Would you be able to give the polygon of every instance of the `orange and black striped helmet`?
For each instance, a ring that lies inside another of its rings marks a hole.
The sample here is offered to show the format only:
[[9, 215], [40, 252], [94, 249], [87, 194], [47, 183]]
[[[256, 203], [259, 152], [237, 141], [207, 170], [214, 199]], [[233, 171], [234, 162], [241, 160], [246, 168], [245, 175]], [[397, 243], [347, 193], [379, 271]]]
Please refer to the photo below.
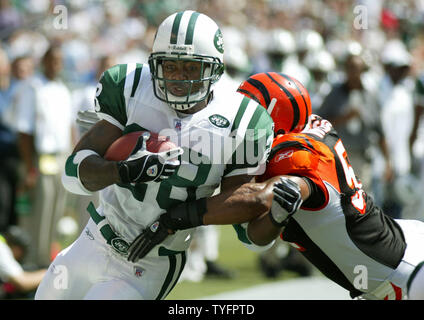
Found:
[[308, 122], [311, 114], [311, 102], [309, 94], [305, 87], [299, 81], [292, 77], [285, 74], [272, 72], [254, 74], [243, 82], [239, 87], [237, 91], [256, 101], [267, 109], [273, 120], [275, 125], [274, 131], [276, 135], [292, 132], [300, 132], [304, 129]]

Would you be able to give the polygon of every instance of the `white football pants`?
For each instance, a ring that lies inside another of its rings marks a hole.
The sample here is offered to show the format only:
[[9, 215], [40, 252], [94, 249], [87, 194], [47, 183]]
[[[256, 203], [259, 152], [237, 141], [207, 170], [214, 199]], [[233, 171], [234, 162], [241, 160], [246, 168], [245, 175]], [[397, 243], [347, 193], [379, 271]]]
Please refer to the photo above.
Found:
[[151, 253], [137, 263], [128, 262], [125, 257], [116, 252], [112, 247], [107, 244], [94, 222], [90, 219], [85, 229], [76, 241], [60, 253], [51, 264], [36, 292], [35, 299], [68, 299], [77, 300], [84, 299], [99, 300], [108, 299], [119, 300], [140, 299], [144, 300], [163, 299], [167, 296], [177, 282], [186, 262], [186, 252], [181, 252], [163, 255]]

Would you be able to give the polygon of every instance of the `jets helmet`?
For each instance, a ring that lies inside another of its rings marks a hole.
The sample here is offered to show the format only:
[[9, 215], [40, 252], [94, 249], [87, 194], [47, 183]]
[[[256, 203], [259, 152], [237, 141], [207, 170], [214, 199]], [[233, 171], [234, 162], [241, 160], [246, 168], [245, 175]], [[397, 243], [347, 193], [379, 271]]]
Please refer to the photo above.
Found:
[[266, 108], [274, 122], [274, 133], [277, 135], [292, 132], [300, 132], [307, 126], [311, 113], [311, 102], [309, 94], [305, 87], [299, 81], [292, 77], [285, 74], [272, 72], [254, 74], [241, 84], [237, 91], [254, 100]]
[[[224, 70], [223, 59], [224, 50], [222, 33], [217, 24], [209, 17], [201, 13], [189, 10], [172, 14], [160, 24], [156, 33], [152, 51], [149, 57], [149, 63], [153, 84], [155, 96], [162, 101], [166, 102], [172, 108], [179, 111], [188, 110], [209, 97], [214, 85], [220, 78]], [[163, 66], [164, 61], [185, 62], [195, 62], [200, 63], [200, 76], [193, 79], [181, 77], [177, 79], [165, 78]], [[174, 93], [168, 88], [173, 85], [184, 87], [183, 94], [178, 95]]]

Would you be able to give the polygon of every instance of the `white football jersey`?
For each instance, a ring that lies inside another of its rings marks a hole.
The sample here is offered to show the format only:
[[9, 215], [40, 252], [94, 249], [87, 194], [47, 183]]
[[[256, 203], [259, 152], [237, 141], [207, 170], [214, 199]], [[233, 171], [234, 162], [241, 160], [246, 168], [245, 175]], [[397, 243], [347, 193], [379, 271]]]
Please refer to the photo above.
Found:
[[[234, 91], [218, 85], [207, 107], [191, 115], [180, 115], [166, 104], [155, 97], [148, 64], [133, 64], [115, 65], [103, 74], [97, 86], [95, 108], [99, 117], [110, 122], [123, 130], [124, 134], [135, 131], [146, 130], [169, 136], [171, 141], [184, 149], [184, 154], [180, 157], [181, 165], [176, 173], [168, 179], [160, 183], [155, 182], [145, 183], [112, 185], [100, 191], [99, 213], [104, 215], [116, 233], [129, 242], [137, 236], [161, 214], [170, 208], [180, 203], [211, 196], [220, 183], [222, 178], [242, 174], [259, 174], [263, 173], [267, 156], [270, 151], [273, 135], [273, 123], [266, 110], [255, 102]], [[168, 237], [162, 244], [168, 249], [178, 251], [184, 250], [189, 247], [191, 230], [185, 230]]]

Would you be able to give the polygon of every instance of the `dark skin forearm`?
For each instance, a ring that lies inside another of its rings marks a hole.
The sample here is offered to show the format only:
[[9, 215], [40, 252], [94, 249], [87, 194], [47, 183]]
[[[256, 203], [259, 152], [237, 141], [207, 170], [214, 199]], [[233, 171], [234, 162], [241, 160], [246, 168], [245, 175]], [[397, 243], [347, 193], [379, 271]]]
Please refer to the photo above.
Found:
[[249, 237], [255, 244], [260, 246], [264, 246], [268, 244], [278, 237], [284, 228], [277, 227], [272, 223], [268, 213], [266, 213], [249, 223], [247, 231]]
[[81, 163], [80, 168], [80, 172], [81, 180], [85, 188], [90, 191], [97, 191], [106, 188], [106, 187], [120, 182], [120, 179], [115, 161], [107, 161], [100, 157], [94, 155], [89, 157], [88, 157]]
[[[279, 236], [283, 229], [275, 226], [272, 222], [268, 213], [264, 213], [256, 218], [249, 222], [248, 228], [247, 230], [249, 238], [256, 244], [260, 246], [263, 246], [268, 244], [272, 241]], [[308, 185], [302, 178], [293, 176], [284, 176], [289, 178], [298, 184], [301, 190], [302, 199], [305, 201], [310, 195], [310, 191]], [[280, 175], [279, 177], [273, 178], [274, 182], [276, 178], [280, 179]], [[272, 194], [272, 187], [271, 192]]]
[[[204, 215], [203, 220], [204, 224], [238, 224], [250, 221], [267, 212], [270, 210], [273, 196], [272, 191], [273, 184], [280, 178], [278, 176], [263, 183], [256, 183], [250, 182], [229, 187], [226, 188], [225, 183], [223, 183], [223, 190], [219, 195], [212, 197], [207, 200], [207, 204], [208, 212]], [[245, 177], [246, 180], [253, 179], [250, 177]], [[233, 182], [236, 178], [234, 176]]]
[[122, 131], [117, 127], [103, 120], [97, 123], [83, 136], [74, 149], [74, 153], [80, 150], [88, 149], [97, 152], [99, 156], [94, 155], [88, 157], [81, 162], [79, 171], [81, 180], [86, 189], [92, 191], [98, 191], [110, 185], [120, 182], [120, 179], [115, 161], [108, 161], [102, 158], [111, 144], [122, 135]]

